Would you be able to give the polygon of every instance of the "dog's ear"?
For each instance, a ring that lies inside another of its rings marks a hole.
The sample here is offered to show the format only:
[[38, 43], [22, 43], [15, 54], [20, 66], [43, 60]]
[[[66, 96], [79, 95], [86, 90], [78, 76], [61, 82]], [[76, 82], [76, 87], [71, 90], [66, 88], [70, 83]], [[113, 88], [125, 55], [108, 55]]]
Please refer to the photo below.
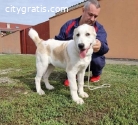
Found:
[[75, 28], [73, 34], [73, 41], [75, 39], [76, 33], [77, 28]]
[[94, 32], [93, 33], [96, 39], [97, 34], [98, 33]]
[[97, 34], [94, 27], [92, 27], [92, 35], [93, 33], [96, 38]]

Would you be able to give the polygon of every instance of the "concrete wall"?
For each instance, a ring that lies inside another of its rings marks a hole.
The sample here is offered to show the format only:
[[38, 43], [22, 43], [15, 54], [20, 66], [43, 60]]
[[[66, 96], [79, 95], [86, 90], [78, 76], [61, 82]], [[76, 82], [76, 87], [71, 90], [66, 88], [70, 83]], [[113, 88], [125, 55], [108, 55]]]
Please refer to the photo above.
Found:
[[125, 58], [134, 59], [138, 59], [138, 48], [137, 50], [138, 42], [138, 16], [137, 12], [138, 8], [138, 1], [136, 0], [111, 0], [111, 2], [108, 1], [110, 0], [103, 0], [99, 3], [101, 3], [102, 9], [99, 17], [98, 20], [103, 24], [107, 31], [108, 35], [108, 41], [110, 49], [109, 53], [105, 56], [112, 58]]
[[[134, 59], [138, 59], [138, 49], [137, 51], [138, 43], [138, 16], [137, 12], [138, 8], [138, 1], [136, 0], [102, 0], [100, 1], [101, 7], [101, 12], [98, 18], [98, 21], [102, 24], [103, 24], [108, 34], [108, 42], [110, 50], [106, 56], [108, 58], [121, 58]], [[82, 14], [82, 7], [81, 7], [74, 10], [64, 14], [50, 18], [50, 38], [52, 38], [59, 33], [60, 28], [66, 21], [79, 16]]]
[[16, 54], [20, 54], [21, 53], [20, 40], [20, 31], [18, 31], [16, 32], [3, 37], [0, 37], [0, 53], [7, 53], [12, 54], [10, 53], [14, 54], [12, 53]]

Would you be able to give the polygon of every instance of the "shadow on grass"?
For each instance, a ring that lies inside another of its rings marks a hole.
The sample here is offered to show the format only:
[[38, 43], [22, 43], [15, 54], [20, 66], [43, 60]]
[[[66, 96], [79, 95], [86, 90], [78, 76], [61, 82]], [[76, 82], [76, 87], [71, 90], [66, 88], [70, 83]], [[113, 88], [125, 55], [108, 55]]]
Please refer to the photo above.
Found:
[[[63, 70], [57, 70], [57, 69], [53, 71], [50, 76], [49, 79], [50, 84], [54, 86], [56, 88], [51, 92], [62, 94], [64, 88], [65, 91], [66, 90], [68, 89], [69, 91], [69, 87], [65, 87], [63, 84], [63, 82], [66, 78], [66, 72]], [[17, 79], [15, 80], [21, 81], [19, 82], [23, 84], [24, 87], [24, 85], [28, 87], [26, 88], [29, 88], [31, 91], [36, 92], [35, 81], [36, 72], [31, 72], [33, 73], [28, 72], [30, 73], [23, 73], [23, 74], [19, 76], [15, 76], [11, 78], [13, 79]], [[45, 86], [45, 82], [44, 84], [43, 80], [41, 80], [41, 86], [43, 90], [44, 90], [46, 94], [48, 94], [50, 90], [47, 90]]]

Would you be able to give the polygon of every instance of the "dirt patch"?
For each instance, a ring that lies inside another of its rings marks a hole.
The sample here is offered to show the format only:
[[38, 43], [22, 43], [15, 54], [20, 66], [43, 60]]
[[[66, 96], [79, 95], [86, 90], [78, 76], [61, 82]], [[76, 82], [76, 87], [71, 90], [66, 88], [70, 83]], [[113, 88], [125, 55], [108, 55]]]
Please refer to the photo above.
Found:
[[[0, 77], [0, 84], [8, 84], [15, 83], [17, 81], [10, 79], [12, 78], [10, 78], [6, 76], [4, 77]], [[8, 68], [9, 69], [0, 70], [0, 75], [4, 75], [12, 72], [17, 72], [21, 70], [22, 69], [18, 69]]]
[[7, 100], [11, 101], [17, 97], [19, 97], [19, 94], [24, 94], [24, 95], [28, 94], [28, 91], [24, 90], [26, 89], [22, 87], [14, 87], [10, 88], [12, 87], [2, 86], [4, 87], [0, 87], [0, 100]]
[[1, 77], [0, 80], [0, 84], [4, 84], [5, 83], [9, 84], [13, 83], [13, 80], [7, 77]]
[[8, 68], [9, 69], [0, 70], [0, 75], [8, 74], [9, 73], [14, 71], [18, 71], [17, 72], [21, 70], [22, 69], [18, 69]]

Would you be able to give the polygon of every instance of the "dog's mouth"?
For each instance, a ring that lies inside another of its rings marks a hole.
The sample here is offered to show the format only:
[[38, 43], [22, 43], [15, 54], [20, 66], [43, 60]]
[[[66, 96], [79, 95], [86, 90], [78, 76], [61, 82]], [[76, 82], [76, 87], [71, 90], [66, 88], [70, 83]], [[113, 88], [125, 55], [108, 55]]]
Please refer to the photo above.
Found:
[[90, 48], [91, 44], [90, 45], [88, 48], [84, 49], [80, 49], [80, 53], [79, 54], [80, 58], [85, 58], [87, 53]]
[[87, 53], [89, 48], [81, 50], [80, 51], [79, 55], [80, 57], [81, 58], [85, 58], [85, 57]]

